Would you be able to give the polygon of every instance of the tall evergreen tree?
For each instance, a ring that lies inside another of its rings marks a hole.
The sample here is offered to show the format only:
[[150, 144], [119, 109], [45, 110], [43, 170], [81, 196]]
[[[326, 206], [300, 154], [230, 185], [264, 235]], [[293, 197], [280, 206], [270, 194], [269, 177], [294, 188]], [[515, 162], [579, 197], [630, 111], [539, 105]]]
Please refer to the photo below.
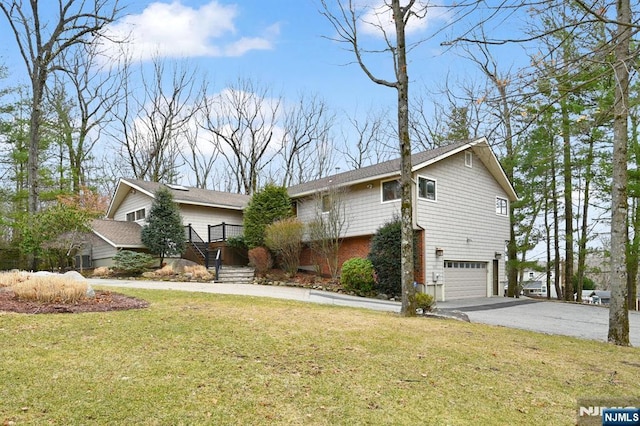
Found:
[[264, 245], [265, 227], [270, 224], [278, 220], [292, 216], [291, 201], [285, 187], [268, 184], [261, 190], [255, 193], [244, 212], [243, 222], [245, 242], [250, 249]]
[[184, 227], [182, 221], [179, 208], [173, 200], [173, 196], [166, 187], [161, 187], [155, 194], [155, 198], [148, 217], [147, 218], [147, 223], [143, 228], [141, 234], [142, 243], [148, 248], [150, 252], [160, 256], [161, 267], [165, 256], [178, 255], [184, 252], [186, 247]]

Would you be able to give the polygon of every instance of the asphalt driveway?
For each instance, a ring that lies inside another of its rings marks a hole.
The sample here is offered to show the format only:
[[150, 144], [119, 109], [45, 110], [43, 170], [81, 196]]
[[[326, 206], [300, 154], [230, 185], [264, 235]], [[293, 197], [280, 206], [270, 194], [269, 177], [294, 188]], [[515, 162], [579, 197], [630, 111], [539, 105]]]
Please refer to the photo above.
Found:
[[[488, 298], [464, 299], [437, 303], [437, 308], [444, 311], [460, 311], [465, 313], [472, 322], [515, 328], [550, 334], [571, 336], [593, 340], [607, 341], [609, 309], [601, 306], [542, 301], [527, 298], [513, 299], [501, 297]], [[364, 298], [310, 289], [244, 284], [192, 283], [153, 281], [89, 279], [91, 286], [98, 286], [176, 290], [275, 298], [369, 309], [392, 312], [400, 312], [400, 302]], [[640, 312], [630, 312], [630, 341], [633, 346], [640, 347]]]
[[[459, 300], [448, 302], [439, 302], [438, 307], [444, 310], [458, 310], [467, 314], [471, 322], [502, 326], [527, 330], [549, 334], [563, 335], [602, 341], [607, 341], [609, 314], [609, 308], [598, 305], [589, 305], [539, 300], [527, 298], [513, 299], [497, 297], [493, 298]], [[640, 346], [640, 312], [630, 310], [629, 315], [631, 344], [636, 347]]]

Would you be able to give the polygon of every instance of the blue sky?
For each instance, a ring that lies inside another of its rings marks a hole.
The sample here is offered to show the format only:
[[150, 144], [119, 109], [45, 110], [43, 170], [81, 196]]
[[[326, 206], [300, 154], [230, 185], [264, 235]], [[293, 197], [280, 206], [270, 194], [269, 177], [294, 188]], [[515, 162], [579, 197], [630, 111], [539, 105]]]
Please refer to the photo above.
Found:
[[[116, 34], [132, 30], [134, 39], [132, 47], [144, 61], [153, 53], [170, 58], [185, 58], [205, 72], [214, 88], [220, 88], [240, 77], [251, 77], [289, 98], [301, 92], [319, 94], [326, 99], [331, 107], [351, 114], [381, 105], [393, 105], [396, 95], [394, 90], [374, 85], [353, 62], [353, 54], [344, 50], [343, 46], [326, 38], [334, 36], [333, 26], [318, 12], [321, 6], [318, 0], [192, 0], [158, 1], [124, 0], [127, 14], [109, 28]], [[413, 93], [429, 88], [433, 90], [448, 75], [452, 78], [461, 78], [471, 67], [452, 51], [441, 48], [440, 43], [450, 35], [470, 27], [484, 12], [480, 11], [463, 21], [457, 23], [458, 16], [433, 7], [425, 18], [410, 27], [409, 40], [418, 40], [431, 36], [435, 30], [451, 24], [450, 29], [434, 37], [411, 53], [409, 71]], [[24, 65], [17, 55], [17, 47], [4, 20], [0, 26], [0, 35], [5, 42], [0, 48], [0, 61], [9, 67], [11, 78], [24, 82]], [[368, 62], [379, 77], [392, 79], [389, 57], [379, 56]], [[380, 36], [363, 30], [364, 41], [376, 44], [381, 41]], [[361, 0], [372, 7], [381, 4], [381, 0]]]

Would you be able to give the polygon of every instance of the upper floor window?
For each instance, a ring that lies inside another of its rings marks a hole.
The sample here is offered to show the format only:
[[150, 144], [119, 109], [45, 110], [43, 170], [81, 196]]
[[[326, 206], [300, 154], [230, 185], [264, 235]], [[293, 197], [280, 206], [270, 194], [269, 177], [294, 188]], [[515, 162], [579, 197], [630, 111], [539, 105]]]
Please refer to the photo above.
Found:
[[496, 197], [496, 214], [504, 216], [508, 216], [508, 203], [507, 199]]
[[435, 180], [422, 177], [418, 177], [418, 194], [419, 198], [430, 200], [436, 200], [436, 182]]
[[470, 167], [472, 167], [473, 163], [473, 153], [469, 151], [465, 151], [465, 166]]
[[145, 219], [146, 215], [145, 208], [132, 212], [126, 214], [126, 221], [136, 221]]
[[390, 181], [386, 181], [382, 183], [382, 201], [385, 202], [389, 201], [398, 200], [401, 198], [401, 186], [399, 180], [394, 180]]
[[322, 208], [322, 212], [325, 213], [330, 212], [332, 208], [332, 199], [330, 195], [326, 194], [322, 196], [321, 200]]

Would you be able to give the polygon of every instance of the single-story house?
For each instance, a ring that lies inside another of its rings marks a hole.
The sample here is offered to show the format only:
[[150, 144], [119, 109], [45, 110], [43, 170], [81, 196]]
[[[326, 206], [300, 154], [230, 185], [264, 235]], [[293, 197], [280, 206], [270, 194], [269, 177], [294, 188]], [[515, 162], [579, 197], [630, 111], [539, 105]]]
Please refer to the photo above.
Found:
[[[456, 143], [412, 155], [413, 209], [413, 228], [418, 233], [417, 282], [423, 285], [426, 292], [437, 295], [437, 300], [501, 295], [501, 285], [505, 280], [505, 246], [510, 236], [509, 205], [518, 198], [514, 189], [486, 139], [478, 139]], [[340, 262], [352, 257], [366, 257], [372, 237], [378, 228], [400, 215], [400, 193], [399, 188], [400, 160], [396, 159], [293, 186], [288, 189], [297, 217], [304, 223], [309, 223], [336, 206], [339, 193], [343, 226]], [[196, 240], [197, 235], [206, 245], [225, 240], [230, 233], [241, 232], [242, 214], [250, 196], [166, 184], [181, 209], [187, 232], [194, 232], [188, 240]], [[109, 206], [106, 222], [143, 224], [151, 206], [154, 194], [161, 184], [130, 179], [121, 179]], [[313, 268], [308, 251], [300, 256], [303, 268]], [[94, 233], [106, 242], [107, 235], [100, 237], [99, 230], [94, 228]], [[119, 242], [110, 240], [115, 250]]]

